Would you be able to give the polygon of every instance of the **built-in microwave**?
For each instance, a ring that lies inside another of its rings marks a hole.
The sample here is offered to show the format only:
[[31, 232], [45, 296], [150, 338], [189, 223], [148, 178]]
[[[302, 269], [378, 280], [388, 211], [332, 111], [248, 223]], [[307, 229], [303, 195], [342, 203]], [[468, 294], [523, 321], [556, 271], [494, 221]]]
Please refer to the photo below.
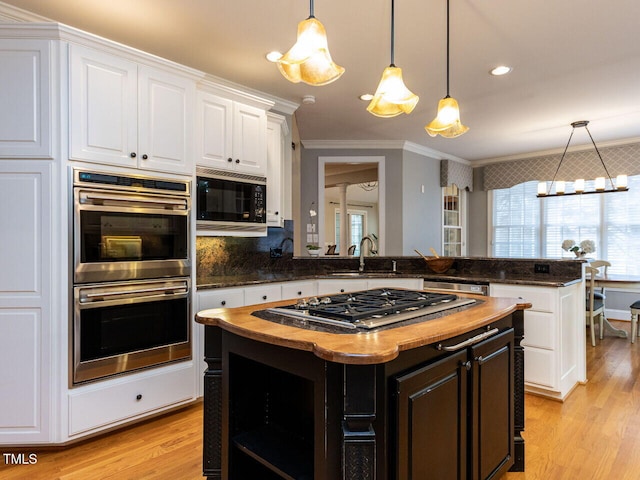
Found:
[[197, 179], [196, 190], [196, 228], [199, 235], [228, 235], [261, 236], [267, 234], [266, 217], [266, 178], [260, 176], [199, 167], [196, 170]]

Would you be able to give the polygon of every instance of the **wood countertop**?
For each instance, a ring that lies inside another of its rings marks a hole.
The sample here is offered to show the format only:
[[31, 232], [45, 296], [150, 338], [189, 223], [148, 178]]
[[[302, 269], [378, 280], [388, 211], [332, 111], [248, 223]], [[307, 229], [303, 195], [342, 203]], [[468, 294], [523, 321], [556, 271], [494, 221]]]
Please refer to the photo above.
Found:
[[312, 352], [318, 357], [328, 361], [347, 364], [375, 364], [388, 362], [396, 358], [400, 352], [442, 341], [488, 325], [516, 311], [530, 308], [532, 304], [524, 303], [520, 299], [476, 296], [459, 294], [459, 296], [480, 299], [481, 303], [465, 310], [419, 323], [381, 330], [376, 332], [348, 333], [327, 333], [290, 326], [264, 320], [251, 315], [252, 312], [278, 306], [292, 304], [291, 300], [234, 308], [219, 308], [200, 311], [196, 315], [196, 321], [206, 326], [215, 326], [234, 334], [261, 342], [284, 347]]

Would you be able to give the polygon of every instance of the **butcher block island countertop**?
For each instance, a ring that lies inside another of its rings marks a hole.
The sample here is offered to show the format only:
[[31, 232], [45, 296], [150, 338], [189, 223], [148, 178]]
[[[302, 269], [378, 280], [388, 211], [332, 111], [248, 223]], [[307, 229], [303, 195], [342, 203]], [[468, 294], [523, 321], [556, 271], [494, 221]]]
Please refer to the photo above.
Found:
[[320, 332], [281, 324], [262, 319], [252, 315], [254, 311], [291, 304], [291, 300], [228, 309], [222, 308], [205, 310], [197, 313], [196, 321], [204, 325], [219, 327], [224, 330], [246, 338], [269, 344], [311, 352], [318, 357], [326, 361], [348, 364], [375, 364], [388, 362], [395, 359], [400, 352], [435, 343], [487, 326], [513, 312], [530, 308], [531, 304], [517, 303], [522, 300], [511, 298], [498, 298], [459, 294], [460, 297], [478, 298], [479, 304], [465, 310], [434, 319], [405, 326], [400, 326], [370, 333], [362, 332], [356, 334]]
[[203, 452], [203, 475], [212, 480], [262, 479], [333, 480], [403, 480], [409, 478], [499, 479], [507, 470], [524, 472], [524, 352], [522, 347], [524, 310], [530, 306], [514, 298], [498, 298], [459, 294], [479, 301], [475, 305], [432, 319], [356, 333], [334, 333], [301, 328], [258, 318], [253, 312], [292, 304], [291, 300], [244, 307], [202, 310], [195, 317], [205, 328], [204, 421]]

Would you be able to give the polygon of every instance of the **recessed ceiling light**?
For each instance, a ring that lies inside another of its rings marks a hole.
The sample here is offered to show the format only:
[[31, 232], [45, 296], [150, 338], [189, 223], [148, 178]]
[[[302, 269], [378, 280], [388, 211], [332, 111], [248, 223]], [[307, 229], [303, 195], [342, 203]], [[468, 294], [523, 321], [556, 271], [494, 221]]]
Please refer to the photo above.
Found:
[[365, 101], [370, 101], [373, 99], [373, 95], [371, 94], [363, 94], [359, 96], [359, 99]]
[[273, 51], [266, 54], [266, 59], [271, 62], [275, 62], [277, 61], [283, 56], [282, 53], [281, 53], [277, 51]]
[[491, 75], [497, 76], [501, 76], [510, 73], [512, 70], [512, 68], [508, 66], [501, 65], [494, 68], [490, 71]]

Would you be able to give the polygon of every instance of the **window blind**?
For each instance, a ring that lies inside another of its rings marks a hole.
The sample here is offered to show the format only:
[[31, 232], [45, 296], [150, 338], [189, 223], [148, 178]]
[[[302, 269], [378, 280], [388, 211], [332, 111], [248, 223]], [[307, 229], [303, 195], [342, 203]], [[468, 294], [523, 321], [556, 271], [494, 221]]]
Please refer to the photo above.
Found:
[[[608, 269], [611, 273], [640, 275], [640, 256], [635, 253], [640, 250], [640, 176], [631, 176], [628, 181], [630, 191], [625, 193], [613, 193], [549, 197], [541, 199], [537, 198], [537, 181], [530, 181], [505, 189], [493, 190], [492, 230], [493, 234], [492, 254], [497, 257], [542, 258], [575, 258], [573, 253], [562, 250], [561, 245], [564, 240], [570, 239], [578, 243], [584, 240], [593, 240], [597, 250], [587, 256], [590, 258], [607, 260], [613, 265]], [[587, 182], [586, 189], [594, 189], [593, 182]], [[566, 189], [570, 191], [574, 188], [569, 181]]]

